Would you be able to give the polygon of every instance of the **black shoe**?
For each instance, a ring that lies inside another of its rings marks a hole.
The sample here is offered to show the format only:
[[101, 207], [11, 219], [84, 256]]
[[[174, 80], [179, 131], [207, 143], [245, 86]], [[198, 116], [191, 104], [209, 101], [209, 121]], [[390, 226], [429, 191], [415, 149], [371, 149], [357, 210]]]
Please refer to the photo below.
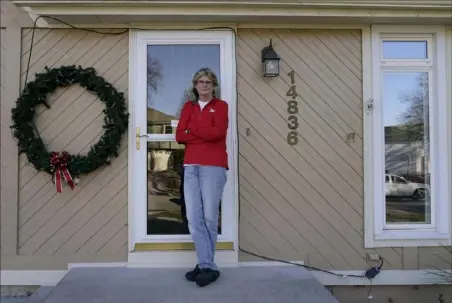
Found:
[[201, 271], [196, 277], [196, 282], [198, 286], [202, 287], [206, 286], [211, 283], [215, 281], [219, 278], [220, 274], [221, 273], [217, 270], [213, 270], [209, 268], [205, 268], [207, 269], [201, 269]]
[[186, 273], [185, 276], [188, 281], [195, 282], [196, 280], [197, 275], [201, 272], [201, 270], [197, 264], [196, 267], [192, 270]]

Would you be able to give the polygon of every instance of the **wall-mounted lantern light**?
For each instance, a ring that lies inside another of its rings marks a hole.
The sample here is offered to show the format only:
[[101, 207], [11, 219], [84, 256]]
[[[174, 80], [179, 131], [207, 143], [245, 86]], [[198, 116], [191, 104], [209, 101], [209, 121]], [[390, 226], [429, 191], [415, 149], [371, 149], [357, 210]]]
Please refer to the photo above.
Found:
[[274, 50], [272, 46], [272, 41], [270, 38], [270, 42], [269, 46], [263, 48], [262, 51], [262, 62], [263, 76], [266, 77], [275, 77], [279, 75], [279, 64], [280, 58], [276, 52]]

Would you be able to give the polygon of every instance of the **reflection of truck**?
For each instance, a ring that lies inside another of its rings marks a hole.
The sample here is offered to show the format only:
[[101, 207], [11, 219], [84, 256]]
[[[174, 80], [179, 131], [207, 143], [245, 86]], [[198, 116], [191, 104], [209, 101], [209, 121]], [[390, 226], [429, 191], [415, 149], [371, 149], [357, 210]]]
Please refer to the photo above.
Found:
[[391, 174], [385, 174], [385, 195], [388, 197], [410, 197], [415, 200], [420, 201], [425, 201], [427, 193], [429, 189], [429, 185], [427, 184], [412, 182], [408, 181], [404, 178], [400, 176]]

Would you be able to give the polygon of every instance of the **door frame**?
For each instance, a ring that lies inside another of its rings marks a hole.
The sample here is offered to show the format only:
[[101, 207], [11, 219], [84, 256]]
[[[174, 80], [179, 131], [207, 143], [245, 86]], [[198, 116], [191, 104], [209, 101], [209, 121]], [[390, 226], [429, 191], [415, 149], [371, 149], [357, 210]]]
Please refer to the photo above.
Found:
[[[190, 235], [181, 236], [167, 235], [146, 235], [146, 220], [143, 214], [148, 215], [141, 209], [146, 209], [147, 199], [144, 199], [143, 188], [146, 177], [146, 170], [137, 168], [146, 166], [143, 161], [146, 157], [146, 143], [150, 140], [146, 137], [139, 138], [140, 150], [136, 150], [137, 138], [137, 127], [143, 123], [138, 100], [146, 100], [146, 76], [142, 73], [144, 69], [140, 67], [146, 57], [143, 51], [147, 44], [220, 44], [220, 71], [222, 99], [229, 103], [229, 125], [227, 139], [227, 150], [229, 157], [229, 165], [228, 178], [223, 197], [230, 203], [229, 207], [222, 206], [222, 223], [227, 222], [227, 229], [222, 225], [222, 234], [218, 236], [218, 242], [232, 243], [233, 250], [238, 250], [238, 185], [237, 107], [235, 31], [230, 30], [129, 30], [129, 111], [130, 115], [128, 137], [128, 184], [129, 188], [128, 219], [129, 236], [128, 241], [129, 252], [136, 252], [136, 244], [164, 244], [159, 246], [154, 246], [157, 251], [166, 246], [170, 250], [175, 248], [176, 246], [166, 244], [185, 242], [192, 242]], [[172, 135], [153, 135], [154, 139], [158, 138], [162, 141], [168, 141]], [[146, 134], [142, 129], [140, 135]]]

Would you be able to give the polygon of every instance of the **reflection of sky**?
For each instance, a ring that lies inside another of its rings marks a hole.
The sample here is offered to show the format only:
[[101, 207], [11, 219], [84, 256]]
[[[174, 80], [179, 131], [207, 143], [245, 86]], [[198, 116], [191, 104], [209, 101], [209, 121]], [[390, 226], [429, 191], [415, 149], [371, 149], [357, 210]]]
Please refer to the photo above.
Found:
[[[419, 72], [384, 72], [382, 79], [382, 100], [384, 112], [384, 126], [391, 126], [403, 124], [400, 119], [409, 108], [411, 103], [405, 101], [400, 97], [404, 94], [414, 92], [419, 89], [418, 78], [421, 73]], [[427, 55], [427, 44], [423, 41], [384, 41], [382, 48], [382, 57], [385, 59], [424, 59]]]
[[424, 41], [383, 41], [382, 50], [382, 57], [386, 59], [423, 59], [427, 58], [427, 43]]
[[384, 126], [391, 126], [404, 124], [401, 119], [413, 103], [408, 100], [401, 98], [403, 94], [410, 94], [419, 90], [419, 86], [418, 79], [421, 73], [422, 72], [384, 72], [382, 80], [382, 98], [384, 113]]
[[417, 87], [416, 82], [417, 73], [401, 73], [387, 72], [383, 74], [382, 83], [382, 98], [384, 113], [384, 126], [392, 126], [402, 124], [400, 119], [402, 118], [404, 113], [409, 107], [410, 103], [408, 102], [404, 102], [400, 99], [400, 95]]
[[197, 70], [203, 67], [207, 67], [213, 70], [220, 79], [220, 50], [219, 45], [195, 44], [193, 45], [150, 45], [147, 50], [149, 58], [156, 60], [161, 66], [162, 79], [158, 79], [157, 88], [157, 93], [148, 90], [148, 108], [152, 108], [168, 115], [175, 116], [182, 105], [187, 100], [183, 100], [184, 91], [190, 87], [192, 78]]

